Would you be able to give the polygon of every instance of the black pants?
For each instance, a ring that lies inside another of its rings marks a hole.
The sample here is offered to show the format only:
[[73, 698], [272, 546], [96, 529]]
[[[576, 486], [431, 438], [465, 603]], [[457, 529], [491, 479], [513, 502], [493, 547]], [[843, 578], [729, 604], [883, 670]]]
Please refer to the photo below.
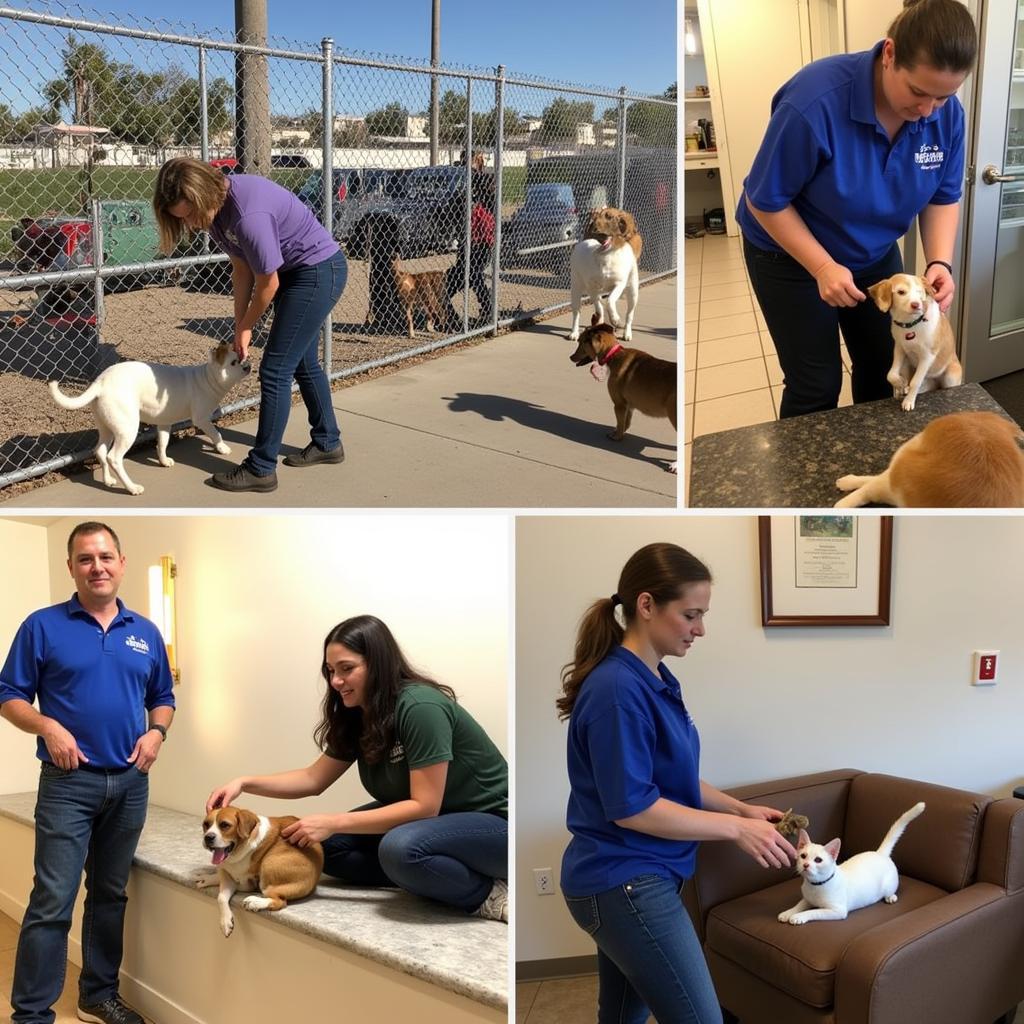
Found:
[[[752, 285], [773, 341], [785, 377], [780, 419], [837, 407], [843, 377], [838, 333], [841, 329], [852, 364], [852, 391], [855, 404], [893, 396], [885, 376], [892, 364], [893, 345], [888, 314], [881, 312], [869, 297], [854, 307], [831, 307], [820, 298], [816, 280], [790, 255], [760, 249], [744, 239], [744, 255]], [[866, 294], [868, 287], [903, 270], [901, 254], [895, 244], [881, 261], [853, 274], [855, 285]]]
[[[482, 320], [486, 321], [491, 319], [493, 315], [492, 297], [488, 283], [488, 276], [485, 272], [491, 261], [492, 253], [492, 246], [478, 244], [471, 247], [469, 265], [469, 287], [476, 295], [480, 310], [479, 315]], [[456, 261], [446, 274], [446, 288], [449, 298], [462, 291], [465, 283], [465, 248], [459, 250]]]

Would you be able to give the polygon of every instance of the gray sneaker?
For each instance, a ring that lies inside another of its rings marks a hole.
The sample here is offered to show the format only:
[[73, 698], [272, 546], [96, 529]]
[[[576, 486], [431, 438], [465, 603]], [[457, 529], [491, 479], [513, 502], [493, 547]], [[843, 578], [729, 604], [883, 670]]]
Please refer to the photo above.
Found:
[[101, 1003], [87, 1006], [80, 1003], [77, 1009], [77, 1016], [81, 1021], [92, 1022], [99, 1024], [145, 1024], [144, 1020], [137, 1012], [126, 1005], [118, 996], [114, 996]]
[[472, 913], [483, 918], [500, 921], [508, 924], [508, 886], [506, 881], [502, 879], [496, 879], [493, 884], [492, 890], [481, 906]]
[[336, 448], [326, 451], [318, 447], [315, 443], [311, 442], [298, 454], [286, 456], [283, 460], [284, 464], [291, 467], [299, 467], [323, 464], [335, 464], [343, 462], [345, 458], [343, 446], [339, 444]]

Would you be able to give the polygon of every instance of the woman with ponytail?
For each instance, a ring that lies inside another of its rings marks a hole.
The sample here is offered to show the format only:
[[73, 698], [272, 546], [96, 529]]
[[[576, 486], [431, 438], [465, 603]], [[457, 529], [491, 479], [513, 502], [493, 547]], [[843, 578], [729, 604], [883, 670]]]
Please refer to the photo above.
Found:
[[699, 779], [699, 735], [684, 703], [679, 683], [661, 659], [684, 656], [696, 639], [704, 635], [704, 618], [710, 602], [711, 573], [700, 560], [676, 544], [653, 543], [635, 552], [624, 565], [615, 593], [593, 602], [580, 623], [573, 660], [563, 671], [563, 693], [557, 704], [561, 717], [569, 717], [568, 766], [571, 789], [566, 819], [572, 838], [562, 861], [561, 887], [572, 916], [598, 945], [599, 1024], [644, 1024], [651, 1013], [660, 1024], [721, 1024], [722, 1016], [698, 938], [680, 900], [681, 886], [692, 875], [699, 840], [731, 840], [766, 869], [788, 867], [796, 851], [771, 825], [783, 815], [773, 808], [744, 804]]
[[766, 133], [743, 187], [736, 215], [743, 237], [745, 262], [785, 376], [780, 418], [837, 407], [842, 381], [839, 328], [851, 360], [853, 402], [889, 398], [893, 392], [887, 378], [893, 350], [889, 319], [867, 296], [868, 287], [904, 270], [898, 242], [917, 218], [926, 267], [923, 273], [943, 313], [948, 310], [954, 295], [952, 264], [964, 174], [965, 113], [955, 94], [975, 64], [978, 37], [969, 11], [959, 0], [905, 0], [904, 8], [889, 27], [885, 38], [868, 51], [830, 56], [805, 66], [776, 92]]

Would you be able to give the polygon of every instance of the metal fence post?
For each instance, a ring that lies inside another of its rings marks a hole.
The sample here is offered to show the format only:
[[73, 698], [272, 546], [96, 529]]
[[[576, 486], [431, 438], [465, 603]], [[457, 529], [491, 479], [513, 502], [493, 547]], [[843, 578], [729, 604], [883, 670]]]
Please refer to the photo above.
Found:
[[469, 318], [468, 314], [470, 282], [471, 232], [473, 173], [472, 160], [473, 140], [472, 117], [472, 78], [467, 78], [467, 115], [464, 153], [466, 168], [466, 185], [464, 239], [464, 249], [463, 300], [464, 307], [463, 316], [463, 333], [469, 333]]
[[503, 178], [502, 174], [504, 135], [504, 87], [505, 65], [498, 65], [495, 86], [495, 187], [494, 210], [495, 225], [494, 246], [492, 258], [492, 299], [493, 331], [496, 335], [500, 316], [499, 292], [500, 280], [502, 227], [501, 217]]
[[97, 332], [105, 320], [104, 282], [100, 272], [103, 266], [104, 258], [104, 251], [103, 229], [100, 200], [93, 198], [90, 205], [92, 249], [94, 304]]
[[618, 113], [618, 157], [617, 180], [617, 205], [620, 210], [625, 208], [625, 181], [626, 147], [626, 87], [622, 86], [619, 90]]
[[[333, 39], [325, 36], [322, 40], [323, 77], [323, 100], [322, 105], [323, 135], [322, 140], [323, 224], [333, 239], [333, 83]], [[321, 329], [324, 371], [329, 375], [331, 371], [332, 361], [332, 311], [328, 310]]]
[[[198, 69], [200, 116], [200, 150], [202, 163], [209, 163], [209, 124], [208, 107], [206, 47], [201, 44], [198, 48]], [[203, 231], [202, 236], [202, 247], [204, 254], [210, 252], [210, 240], [208, 231]]]

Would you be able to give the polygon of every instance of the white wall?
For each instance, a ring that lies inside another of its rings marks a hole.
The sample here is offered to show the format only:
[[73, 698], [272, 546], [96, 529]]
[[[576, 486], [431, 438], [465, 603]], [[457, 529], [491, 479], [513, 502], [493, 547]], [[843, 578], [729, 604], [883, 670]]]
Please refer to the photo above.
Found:
[[[706, 633], [684, 660], [670, 660], [702, 738], [702, 776], [720, 788], [840, 767], [878, 771], [1005, 796], [1024, 781], [1024, 636], [1021, 629], [1021, 580], [1024, 576], [1024, 518], [914, 516], [897, 517], [894, 533], [891, 627], [764, 629], [760, 624], [756, 518], [747, 516], [520, 518], [517, 524], [516, 791], [517, 960], [526, 961], [593, 954], [594, 946], [570, 920], [560, 897], [534, 896], [532, 867], [557, 867], [569, 836], [563, 827], [566, 801], [565, 725], [557, 720], [554, 704], [562, 665], [571, 657], [577, 621], [591, 600], [614, 593], [621, 565], [636, 548], [659, 539], [681, 544], [706, 561], [715, 579]], [[972, 649], [990, 647], [1001, 651], [1000, 680], [994, 689], [969, 686]]]
[[[0, 664], [6, 658], [10, 640], [25, 616], [27, 610], [50, 604], [50, 583], [45, 567], [48, 559], [46, 528], [27, 522], [0, 521], [0, 549], [3, 553], [6, 581], [0, 589], [0, 636], [6, 640], [0, 655]], [[24, 792], [35, 789], [38, 779], [38, 763], [35, 759], [36, 738], [15, 729], [6, 722], [0, 722], [0, 793]]]
[[[127, 604], [148, 615], [147, 566], [168, 553], [177, 561], [178, 640], [181, 681], [175, 692], [178, 708], [169, 738], [151, 777], [152, 802], [201, 816], [210, 789], [238, 774], [265, 773], [308, 765], [319, 755], [312, 738], [325, 685], [319, 673], [324, 636], [332, 626], [351, 615], [371, 612], [388, 623], [412, 663], [451, 687], [507, 756], [509, 529], [504, 517], [427, 515], [245, 516], [213, 517], [145, 516], [106, 519], [119, 535], [128, 563], [120, 594]], [[67, 534], [79, 519], [67, 518], [33, 534], [50, 533], [49, 566], [42, 542], [25, 551], [21, 579], [43, 582], [52, 597], [19, 587], [1, 624], [0, 646], [5, 652], [18, 621], [37, 606], [66, 599], [73, 590], [65, 563]], [[238, 803], [277, 814], [346, 809], [367, 799], [353, 770], [322, 797], [290, 802], [243, 796]], [[0, 543], [19, 539], [13, 525], [0, 520]], [[7, 723], [0, 723], [3, 752], [16, 731]], [[26, 781], [6, 791], [35, 788]]]

